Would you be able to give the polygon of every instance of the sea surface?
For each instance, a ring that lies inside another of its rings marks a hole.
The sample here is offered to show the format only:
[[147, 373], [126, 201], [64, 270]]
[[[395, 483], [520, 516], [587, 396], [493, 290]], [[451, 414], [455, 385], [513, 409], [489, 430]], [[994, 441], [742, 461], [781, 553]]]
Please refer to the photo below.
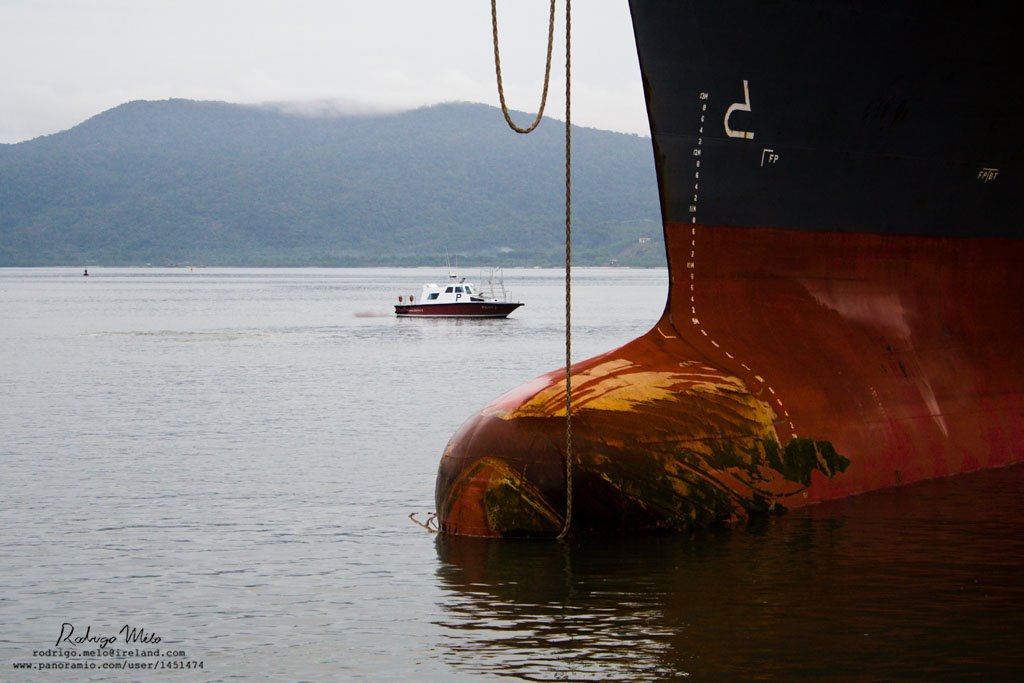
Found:
[[[432, 513], [435, 469], [447, 440], [472, 413], [507, 390], [564, 363], [562, 274], [559, 270], [506, 269], [505, 284], [525, 305], [504, 322], [396, 319], [391, 304], [446, 276], [442, 269], [91, 269], [89, 278], [79, 269], [0, 269], [0, 681], [495, 681], [1024, 681], [1024, 466], [907, 486], [792, 512], [739, 527], [698, 534], [534, 542], [439, 538], [413, 523]], [[664, 308], [666, 270], [574, 269], [573, 355], [577, 361], [615, 347], [648, 330]]]

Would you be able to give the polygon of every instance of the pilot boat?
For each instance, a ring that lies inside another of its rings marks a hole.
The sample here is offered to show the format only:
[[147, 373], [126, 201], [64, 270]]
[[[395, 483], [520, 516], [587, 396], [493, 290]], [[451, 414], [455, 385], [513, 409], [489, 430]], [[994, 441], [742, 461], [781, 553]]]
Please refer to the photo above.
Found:
[[486, 289], [479, 289], [473, 284], [454, 274], [449, 274], [449, 280], [445, 285], [425, 284], [418, 299], [412, 295], [398, 297], [399, 303], [395, 305], [395, 314], [400, 317], [494, 318], [505, 318], [524, 303], [509, 301], [509, 293], [504, 289], [503, 278], [495, 283], [493, 270]]

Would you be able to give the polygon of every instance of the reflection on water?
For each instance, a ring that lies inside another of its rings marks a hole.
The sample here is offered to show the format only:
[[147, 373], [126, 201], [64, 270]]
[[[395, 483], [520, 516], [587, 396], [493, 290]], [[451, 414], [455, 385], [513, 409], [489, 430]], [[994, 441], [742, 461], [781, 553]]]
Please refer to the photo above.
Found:
[[451, 663], [457, 667], [532, 680], [550, 680], [569, 673], [576, 679], [607, 680], [610, 674], [623, 680], [649, 680], [673, 673], [666, 664], [671, 633], [664, 609], [664, 593], [649, 576], [644, 556], [631, 551], [629, 544], [592, 542], [576, 545], [541, 542], [451, 538], [438, 538], [439, 579], [451, 592], [445, 604], [443, 626], [451, 631], [445, 641], [451, 651]]
[[567, 543], [451, 538], [438, 538], [438, 581], [445, 592], [441, 606], [444, 656], [457, 671], [534, 680], [1001, 680], [1024, 670], [1024, 649], [1019, 642], [1024, 630], [1024, 503], [1018, 493], [1024, 483], [1024, 466], [871, 494], [770, 519], [744, 528], [685, 537], [669, 536], [579, 540]]

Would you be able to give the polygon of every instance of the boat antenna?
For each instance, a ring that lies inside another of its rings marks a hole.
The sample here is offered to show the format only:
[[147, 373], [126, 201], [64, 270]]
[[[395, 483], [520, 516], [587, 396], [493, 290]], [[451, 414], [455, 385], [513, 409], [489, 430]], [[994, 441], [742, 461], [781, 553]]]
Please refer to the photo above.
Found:
[[[565, 307], [565, 407], [566, 411], [565, 436], [566, 507], [563, 526], [557, 538], [562, 541], [570, 532], [573, 506], [573, 474], [571, 376], [571, 115], [571, 0], [565, 0]], [[501, 72], [498, 33], [497, 0], [491, 0], [492, 30], [497, 86], [502, 113], [509, 127], [517, 133], [528, 134], [536, 128], [542, 119], [547, 97], [551, 65], [551, 59], [555, 17], [555, 0], [550, 1], [547, 53], [543, 88], [539, 110], [533, 123], [526, 128], [520, 128], [512, 120], [505, 100]]]
[[[456, 274], [454, 270], [453, 272], [452, 265], [451, 257], [446, 247], [445, 251], [446, 255], [446, 263], [447, 275], [449, 279], [454, 278]], [[457, 268], [457, 254], [456, 256], [456, 270]]]

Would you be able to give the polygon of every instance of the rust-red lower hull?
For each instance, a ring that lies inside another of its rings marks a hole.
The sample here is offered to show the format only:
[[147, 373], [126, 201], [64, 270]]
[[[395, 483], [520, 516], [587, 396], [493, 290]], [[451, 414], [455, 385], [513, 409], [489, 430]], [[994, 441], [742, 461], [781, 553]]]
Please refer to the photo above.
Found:
[[[651, 331], [621, 348], [575, 365], [573, 371], [573, 527], [581, 532], [705, 525], [885, 487], [1024, 461], [1024, 241], [1014, 239], [887, 236], [671, 224], [666, 226], [671, 283], [666, 312]], [[563, 524], [566, 502], [564, 463], [564, 371], [555, 371], [504, 395], [467, 421], [450, 442], [440, 464], [436, 493], [441, 529], [447, 533], [486, 536], [555, 535]]]

